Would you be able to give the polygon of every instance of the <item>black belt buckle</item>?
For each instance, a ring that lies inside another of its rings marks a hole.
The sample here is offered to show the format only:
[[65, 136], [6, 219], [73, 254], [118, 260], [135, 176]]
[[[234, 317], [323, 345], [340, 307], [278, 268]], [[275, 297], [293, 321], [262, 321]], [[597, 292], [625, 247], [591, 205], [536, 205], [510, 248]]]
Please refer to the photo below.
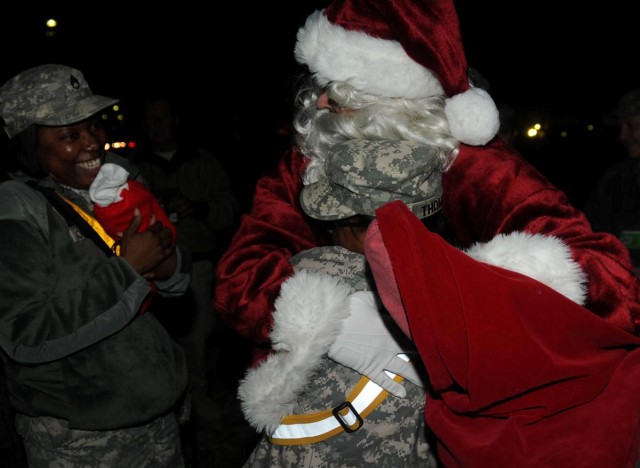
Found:
[[[356, 431], [360, 429], [363, 425], [363, 420], [362, 418], [349, 401], [346, 401], [333, 408], [332, 412], [334, 416], [338, 421], [343, 428], [345, 432], [351, 433]], [[354, 429], [348, 426], [339, 412], [347, 407], [355, 416], [359, 425]]]

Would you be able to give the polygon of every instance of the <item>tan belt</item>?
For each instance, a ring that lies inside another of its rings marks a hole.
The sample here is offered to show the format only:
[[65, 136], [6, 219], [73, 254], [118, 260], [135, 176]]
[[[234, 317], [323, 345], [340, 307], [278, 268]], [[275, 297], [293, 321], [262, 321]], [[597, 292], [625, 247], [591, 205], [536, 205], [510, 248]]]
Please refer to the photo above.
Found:
[[[334, 408], [314, 413], [295, 415], [289, 415], [285, 417], [269, 438], [270, 442], [275, 445], [302, 445], [311, 444], [325, 440], [342, 432], [354, 432], [361, 428], [364, 423], [364, 419], [389, 395], [387, 391], [367, 378], [363, 376], [356, 385], [344, 402]], [[387, 375], [397, 382], [405, 380], [401, 376], [385, 371]], [[408, 360], [407, 355], [398, 355], [403, 359]]]

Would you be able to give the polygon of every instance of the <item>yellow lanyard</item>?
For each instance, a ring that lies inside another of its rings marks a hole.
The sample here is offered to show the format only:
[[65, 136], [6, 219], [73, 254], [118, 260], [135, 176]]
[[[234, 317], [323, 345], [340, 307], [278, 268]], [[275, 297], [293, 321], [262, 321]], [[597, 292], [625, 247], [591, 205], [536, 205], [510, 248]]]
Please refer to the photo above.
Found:
[[112, 251], [118, 256], [120, 255], [120, 243], [107, 234], [107, 233], [97, 220], [91, 215], [86, 212], [80, 207], [65, 197], [57, 193], [57, 195], [61, 198], [73, 208], [92, 228], [103, 240], [107, 245], [111, 247]]

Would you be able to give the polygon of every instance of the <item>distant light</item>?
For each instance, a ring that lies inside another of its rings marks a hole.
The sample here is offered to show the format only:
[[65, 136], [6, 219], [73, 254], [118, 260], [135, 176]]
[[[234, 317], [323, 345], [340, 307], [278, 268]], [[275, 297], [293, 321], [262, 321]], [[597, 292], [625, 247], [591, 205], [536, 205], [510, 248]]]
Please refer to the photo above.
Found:
[[587, 130], [589, 131], [593, 131], [594, 129], [594, 128], [593, 124], [588, 124], [587, 126]]
[[561, 131], [560, 134], [560, 136], [564, 138], [565, 137], [567, 137], [567, 131]]
[[120, 108], [118, 104], [114, 104], [116, 105], [113, 105], [112, 110], [113, 108], [113, 111], [117, 112], [121, 109]]
[[137, 146], [135, 141], [112, 141], [114, 142], [106, 143], [104, 147], [106, 151], [111, 150], [109, 149], [117, 150], [124, 149], [128, 148], [133, 149]]
[[534, 124], [533, 128], [538, 131], [541, 129], [541, 124], [537, 123], [535, 124]]
[[124, 116], [122, 114], [118, 114], [117, 116], [117, 120], [122, 121], [124, 120]]
[[534, 127], [529, 128], [526, 133], [529, 138], [532, 138], [538, 135], [538, 130]]
[[56, 36], [55, 28], [58, 26], [56, 19], [51, 18], [47, 20], [46, 19], [45, 25], [47, 29], [45, 32], [45, 36], [48, 37], [52, 38]]

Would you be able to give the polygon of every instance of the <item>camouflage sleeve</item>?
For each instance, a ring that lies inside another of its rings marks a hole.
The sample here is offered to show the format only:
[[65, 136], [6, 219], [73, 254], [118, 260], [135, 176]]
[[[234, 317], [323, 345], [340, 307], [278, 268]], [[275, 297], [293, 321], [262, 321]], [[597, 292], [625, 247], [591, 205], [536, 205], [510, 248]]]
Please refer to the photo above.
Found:
[[351, 287], [352, 291], [373, 290], [373, 280], [366, 265], [366, 261], [364, 255], [351, 251], [339, 246], [327, 246], [325, 247], [317, 247], [303, 251], [292, 257], [291, 262], [295, 270], [304, 269], [318, 272], [326, 274], [330, 276], [340, 278]]

